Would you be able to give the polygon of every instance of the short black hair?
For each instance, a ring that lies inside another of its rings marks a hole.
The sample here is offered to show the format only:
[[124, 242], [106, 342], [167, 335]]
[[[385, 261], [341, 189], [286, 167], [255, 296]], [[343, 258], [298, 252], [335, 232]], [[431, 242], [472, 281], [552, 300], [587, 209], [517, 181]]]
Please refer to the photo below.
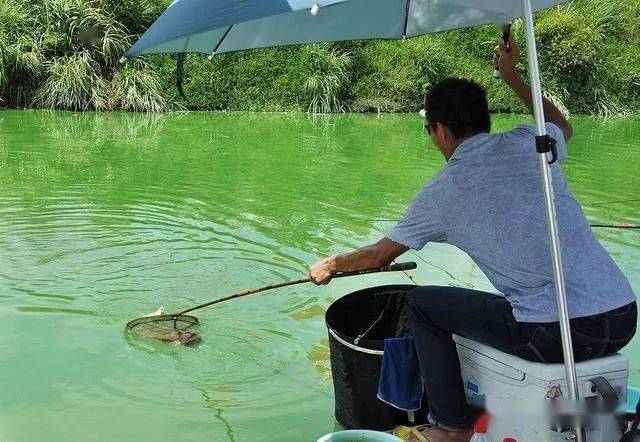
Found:
[[447, 78], [437, 83], [428, 93], [425, 99], [425, 111], [428, 124], [433, 125], [439, 122], [447, 126], [456, 138], [461, 138], [482, 132], [489, 132], [491, 127], [489, 109], [485, 89], [477, 83], [471, 80], [456, 78]]

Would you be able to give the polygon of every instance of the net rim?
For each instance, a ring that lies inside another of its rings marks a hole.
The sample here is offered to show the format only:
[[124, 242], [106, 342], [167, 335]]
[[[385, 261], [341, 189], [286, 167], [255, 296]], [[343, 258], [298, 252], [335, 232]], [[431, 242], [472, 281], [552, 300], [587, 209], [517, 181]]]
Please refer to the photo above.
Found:
[[189, 323], [192, 325], [197, 325], [200, 323], [196, 317], [189, 315], [156, 315], [154, 316], [140, 317], [135, 319], [131, 321], [126, 324], [126, 330], [133, 330], [137, 326], [141, 324], [152, 323], [156, 322], [169, 321], [180, 321]]

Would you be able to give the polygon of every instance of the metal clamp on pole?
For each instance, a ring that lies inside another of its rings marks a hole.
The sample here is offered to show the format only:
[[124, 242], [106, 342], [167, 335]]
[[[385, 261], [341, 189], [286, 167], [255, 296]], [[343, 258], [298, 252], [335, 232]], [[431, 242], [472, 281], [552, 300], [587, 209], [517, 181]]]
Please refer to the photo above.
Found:
[[543, 153], [547, 154], [550, 152], [552, 153], [552, 157], [548, 164], [550, 165], [556, 162], [558, 158], [556, 143], [555, 139], [548, 135], [543, 135], [539, 136], [536, 136], [536, 151], [539, 153]]

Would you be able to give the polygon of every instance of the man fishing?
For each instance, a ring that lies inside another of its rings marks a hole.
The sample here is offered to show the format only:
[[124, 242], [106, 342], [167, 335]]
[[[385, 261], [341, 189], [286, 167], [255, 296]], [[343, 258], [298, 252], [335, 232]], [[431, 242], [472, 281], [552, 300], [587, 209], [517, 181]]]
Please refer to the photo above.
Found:
[[[542, 192], [536, 151], [534, 126], [522, 125], [506, 133], [490, 134], [490, 116], [485, 91], [473, 81], [447, 78], [435, 86], [425, 98], [426, 129], [433, 143], [445, 157], [447, 164], [413, 199], [404, 218], [379, 241], [349, 253], [328, 257], [311, 266], [308, 274], [316, 284], [327, 284], [335, 273], [387, 265], [409, 249], [421, 250], [428, 242], [442, 242], [454, 245], [468, 254], [503, 296], [455, 287], [424, 286], [410, 291], [407, 296], [407, 305], [432, 424], [421, 432], [430, 442], [470, 440], [473, 415], [465, 399], [458, 356], [452, 334], [457, 334], [529, 360], [547, 363], [561, 363], [563, 358]], [[626, 278], [594, 236], [580, 206], [573, 197], [559, 163], [554, 163], [552, 170], [575, 358], [578, 362], [615, 353], [631, 340], [636, 330], [637, 312], [634, 294]], [[508, 43], [501, 42], [494, 52], [494, 61], [504, 81], [532, 112], [532, 91], [515, 70], [519, 51], [510, 35]], [[566, 143], [572, 136], [572, 126], [549, 100], [543, 100], [547, 133], [556, 140], [559, 162], [566, 158]]]

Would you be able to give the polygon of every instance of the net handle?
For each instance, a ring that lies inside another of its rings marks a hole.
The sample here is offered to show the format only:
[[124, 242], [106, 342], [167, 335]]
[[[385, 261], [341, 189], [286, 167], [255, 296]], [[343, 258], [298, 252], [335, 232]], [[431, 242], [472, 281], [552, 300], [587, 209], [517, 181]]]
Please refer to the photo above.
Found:
[[[237, 298], [262, 292], [268, 290], [295, 285], [311, 282], [311, 278], [306, 278], [268, 285], [263, 287], [246, 290], [202, 304], [174, 313], [170, 316], [176, 317], [181, 316], [189, 312], [216, 304]], [[406, 262], [380, 267], [348, 272], [341, 272], [333, 275], [332, 279], [375, 273], [401, 271], [412, 270], [418, 267], [415, 262]]]

